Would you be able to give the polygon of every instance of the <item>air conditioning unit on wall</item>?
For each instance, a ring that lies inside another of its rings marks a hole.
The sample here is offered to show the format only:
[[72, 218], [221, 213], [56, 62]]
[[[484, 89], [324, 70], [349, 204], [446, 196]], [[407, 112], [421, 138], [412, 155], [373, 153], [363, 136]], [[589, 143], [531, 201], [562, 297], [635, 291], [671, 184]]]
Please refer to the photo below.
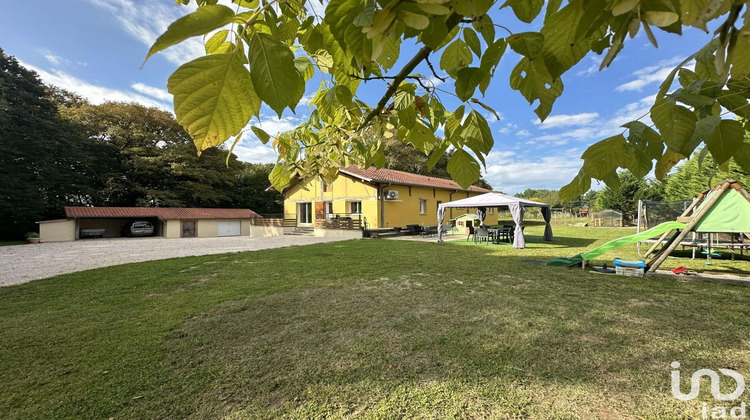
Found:
[[399, 194], [397, 190], [384, 190], [384, 199], [387, 200], [397, 200], [399, 196]]

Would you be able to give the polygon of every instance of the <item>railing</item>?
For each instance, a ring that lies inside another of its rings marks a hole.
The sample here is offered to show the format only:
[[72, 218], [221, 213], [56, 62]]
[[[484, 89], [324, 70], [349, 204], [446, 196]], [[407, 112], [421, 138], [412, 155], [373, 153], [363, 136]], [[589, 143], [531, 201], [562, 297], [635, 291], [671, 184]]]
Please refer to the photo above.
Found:
[[340, 213], [335, 213], [333, 214], [329, 213], [325, 214], [325, 218], [320, 218], [316, 215], [315, 224], [315, 228], [351, 230], [361, 230], [363, 226], [362, 216], [360, 214]]

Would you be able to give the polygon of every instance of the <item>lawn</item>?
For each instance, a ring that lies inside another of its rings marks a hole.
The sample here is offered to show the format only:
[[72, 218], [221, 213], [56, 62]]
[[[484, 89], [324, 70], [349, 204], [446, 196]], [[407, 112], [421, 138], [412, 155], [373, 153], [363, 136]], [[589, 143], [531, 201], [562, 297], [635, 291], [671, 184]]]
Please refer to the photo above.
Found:
[[[701, 401], [681, 402], [670, 396], [670, 362], [681, 361], [684, 378], [698, 368], [731, 367], [750, 377], [750, 288], [702, 282], [610, 276], [522, 262], [575, 253], [621, 234], [618, 230], [560, 227], [554, 244], [538, 244], [541, 228], [529, 228], [529, 249], [452, 242], [443, 244], [385, 240], [363, 240], [216, 256], [195, 257], [126, 265], [55, 277], [0, 289], [0, 418], [310, 418], [333, 417], [398, 418], [490, 417], [499, 418], [653, 418], [700, 417]], [[734, 263], [741, 270], [750, 271], [750, 262]], [[705, 386], [701, 399], [711, 399]]]
[[5, 246], [20, 245], [25, 244], [28, 242], [26, 241], [0, 241], [0, 246]]

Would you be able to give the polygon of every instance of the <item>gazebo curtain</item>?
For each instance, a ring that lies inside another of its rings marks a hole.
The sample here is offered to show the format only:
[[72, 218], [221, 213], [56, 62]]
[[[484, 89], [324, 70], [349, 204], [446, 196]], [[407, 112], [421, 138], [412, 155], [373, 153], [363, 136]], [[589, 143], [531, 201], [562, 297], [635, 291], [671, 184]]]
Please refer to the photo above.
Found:
[[550, 222], [551, 218], [551, 209], [548, 207], [541, 207], [541, 211], [545, 224], [544, 237], [542, 238], [546, 241], [552, 241], [553, 237], [552, 230]]

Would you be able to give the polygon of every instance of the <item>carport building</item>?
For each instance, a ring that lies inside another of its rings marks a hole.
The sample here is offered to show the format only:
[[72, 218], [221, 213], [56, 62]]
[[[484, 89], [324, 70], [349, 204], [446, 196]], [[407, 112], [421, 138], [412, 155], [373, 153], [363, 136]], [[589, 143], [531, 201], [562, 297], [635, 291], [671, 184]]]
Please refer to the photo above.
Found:
[[38, 222], [40, 226], [40, 238], [42, 242], [70, 241], [78, 239], [90, 232], [103, 237], [122, 237], [122, 227], [136, 221], [149, 221], [154, 227], [154, 236], [171, 238], [196, 237], [250, 236], [252, 231], [251, 222], [261, 216], [249, 209], [172, 208], [147, 207], [65, 207], [65, 219]]

